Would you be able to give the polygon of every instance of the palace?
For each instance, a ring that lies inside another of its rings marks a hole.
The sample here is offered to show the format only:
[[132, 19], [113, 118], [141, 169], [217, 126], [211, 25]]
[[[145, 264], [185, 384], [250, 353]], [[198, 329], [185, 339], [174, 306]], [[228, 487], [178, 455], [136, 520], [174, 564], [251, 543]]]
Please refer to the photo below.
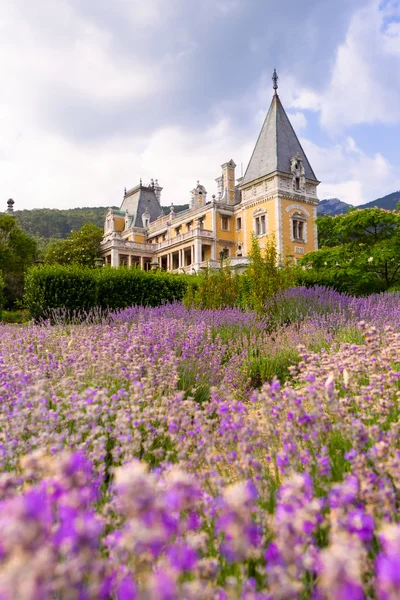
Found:
[[175, 213], [172, 204], [168, 215], [164, 215], [160, 201], [162, 188], [156, 179], [148, 185], [139, 184], [125, 193], [120, 209], [109, 209], [106, 216], [101, 252], [105, 263], [115, 267], [121, 265], [136, 265], [145, 270], [151, 269], [194, 273], [207, 266], [217, 269], [225, 258], [233, 268], [243, 269], [247, 265], [252, 236], [256, 236], [262, 249], [269, 234], [273, 234], [279, 256], [289, 258], [295, 261], [308, 252], [317, 249], [316, 208], [318, 203], [317, 188], [319, 183], [290, 122], [277, 93], [277, 74], [273, 71], [274, 95], [244, 176], [235, 179], [235, 164], [232, 159], [222, 165], [222, 173], [216, 180], [218, 194], [208, 201], [206, 189], [198, 182], [191, 194], [190, 209]]

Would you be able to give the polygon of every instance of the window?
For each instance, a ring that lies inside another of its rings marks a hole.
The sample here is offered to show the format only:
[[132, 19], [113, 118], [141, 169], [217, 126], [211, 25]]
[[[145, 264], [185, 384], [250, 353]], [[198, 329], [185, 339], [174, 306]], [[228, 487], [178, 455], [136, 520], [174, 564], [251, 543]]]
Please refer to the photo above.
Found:
[[292, 237], [294, 241], [305, 242], [306, 220], [303, 215], [299, 213], [295, 213], [291, 218], [292, 222]]
[[239, 231], [242, 229], [242, 219], [241, 217], [237, 217], [236, 222], [236, 230]]
[[267, 215], [263, 214], [262, 215], [255, 217], [255, 232], [256, 236], [261, 236], [266, 235], [266, 216]]
[[297, 177], [295, 179], [295, 189], [296, 191], [300, 191], [300, 179], [301, 178]]
[[228, 231], [229, 229], [229, 217], [225, 216], [221, 216], [221, 230]]
[[167, 234], [165, 232], [163, 235], [163, 241], [166, 241], [167, 238]]
[[181, 227], [179, 226], [175, 228], [175, 231], [177, 236], [180, 235], [181, 229]]
[[188, 232], [190, 232], [192, 228], [192, 221], [191, 221], [187, 223], [186, 226]]

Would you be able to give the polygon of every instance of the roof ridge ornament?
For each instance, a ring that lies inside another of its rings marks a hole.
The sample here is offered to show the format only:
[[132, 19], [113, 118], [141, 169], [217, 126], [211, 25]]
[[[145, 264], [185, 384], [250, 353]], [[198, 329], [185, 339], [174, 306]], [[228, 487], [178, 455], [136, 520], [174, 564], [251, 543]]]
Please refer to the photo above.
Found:
[[278, 80], [279, 78], [277, 74], [276, 68], [274, 68], [274, 71], [272, 77], [273, 84], [273, 88], [275, 92], [275, 95], [277, 95], [278, 84]]

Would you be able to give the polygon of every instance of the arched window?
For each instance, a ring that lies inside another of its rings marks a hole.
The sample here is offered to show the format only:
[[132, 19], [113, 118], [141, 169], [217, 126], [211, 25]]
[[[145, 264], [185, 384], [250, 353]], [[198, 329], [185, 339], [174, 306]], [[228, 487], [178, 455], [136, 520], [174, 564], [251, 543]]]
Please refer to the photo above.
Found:
[[290, 218], [291, 220], [291, 237], [292, 241], [301, 242], [306, 243], [306, 232], [307, 220], [304, 214], [298, 212], [293, 213]]

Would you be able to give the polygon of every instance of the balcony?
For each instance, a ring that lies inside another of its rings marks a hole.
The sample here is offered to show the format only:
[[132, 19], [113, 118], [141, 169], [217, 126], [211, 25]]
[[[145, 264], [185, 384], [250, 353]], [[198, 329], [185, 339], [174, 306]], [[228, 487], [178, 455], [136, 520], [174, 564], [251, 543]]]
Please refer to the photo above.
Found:
[[158, 250], [172, 246], [198, 237], [200, 238], [213, 239], [213, 231], [200, 228], [195, 228], [190, 231], [180, 234], [170, 239], [157, 244], [152, 245]]
[[160, 250], [171, 247], [196, 238], [211, 240], [213, 239], [213, 231], [201, 228], [194, 228], [192, 231], [186, 232], [168, 240], [158, 243], [143, 243], [125, 240], [119, 233], [101, 243], [102, 251], [108, 250], [116, 247], [122, 250], [128, 250], [145, 252], [151, 254]]

